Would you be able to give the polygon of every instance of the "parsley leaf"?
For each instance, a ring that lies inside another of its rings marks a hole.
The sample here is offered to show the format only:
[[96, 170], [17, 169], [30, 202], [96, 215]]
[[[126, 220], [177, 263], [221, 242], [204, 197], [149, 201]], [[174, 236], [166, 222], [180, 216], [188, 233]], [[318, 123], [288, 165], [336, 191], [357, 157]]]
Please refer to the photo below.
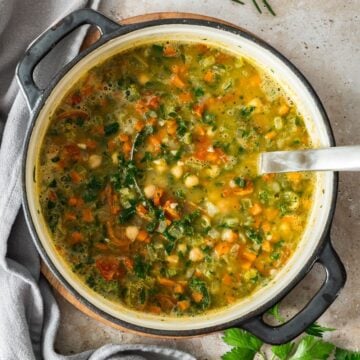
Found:
[[237, 347], [235, 347], [230, 351], [222, 355], [222, 360], [253, 360], [256, 354], [257, 353], [251, 350]]
[[248, 106], [243, 106], [240, 110], [240, 116], [245, 119], [249, 119], [249, 118], [255, 109], [255, 106], [251, 106], [252, 105]]
[[104, 130], [105, 136], [108, 136], [116, 133], [119, 129], [119, 123], [115, 122], [108, 124], [104, 126]]
[[285, 321], [285, 320], [281, 315], [279, 309], [279, 304], [275, 304], [274, 306], [267, 311], [268, 314], [272, 316], [280, 323], [284, 323]]
[[246, 180], [242, 177], [238, 177], [234, 178], [234, 180], [235, 184], [241, 188], [244, 188], [246, 185]]
[[194, 89], [194, 93], [196, 97], [200, 97], [204, 95], [205, 93], [203, 89], [199, 87]]
[[135, 215], [136, 211], [136, 204], [134, 203], [132, 203], [131, 206], [120, 211], [119, 219], [120, 223], [124, 224], [125, 223], [129, 220]]
[[150, 266], [149, 264], [144, 262], [144, 260], [140, 255], [136, 255], [134, 259], [134, 271], [137, 277], [144, 279], [149, 272], [150, 268]]
[[192, 278], [189, 283], [189, 286], [192, 291], [200, 292], [203, 296], [201, 301], [197, 304], [201, 309], [205, 309], [209, 307], [211, 303], [211, 298], [207, 286], [205, 282], [196, 278]]
[[248, 239], [254, 242], [254, 243], [261, 244], [263, 240], [260, 232], [254, 229], [250, 228], [247, 228], [245, 232]]
[[225, 343], [229, 345], [238, 347], [242, 349], [246, 349], [255, 352], [259, 351], [263, 343], [262, 341], [247, 331], [236, 328], [225, 330], [223, 339]]
[[334, 345], [323, 341], [311, 335], [306, 335], [308, 336], [303, 337], [298, 345], [296, 352], [288, 360], [327, 360], [334, 348]]
[[335, 354], [335, 360], [360, 360], [360, 352], [349, 351], [344, 349], [338, 348], [337, 347]]
[[317, 337], [322, 338], [324, 333], [333, 331], [336, 329], [332, 328], [324, 327], [315, 322], [307, 328], [305, 332], [310, 335], [316, 336]]
[[271, 350], [275, 356], [276, 355], [280, 360], [287, 360], [295, 345], [295, 343], [290, 342], [280, 345], [271, 347]]

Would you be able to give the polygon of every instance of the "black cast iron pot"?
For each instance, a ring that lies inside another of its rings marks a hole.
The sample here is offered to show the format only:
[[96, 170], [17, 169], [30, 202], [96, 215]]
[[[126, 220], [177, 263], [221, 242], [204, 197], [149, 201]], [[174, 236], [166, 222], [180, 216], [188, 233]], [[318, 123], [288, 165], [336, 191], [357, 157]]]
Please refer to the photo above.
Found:
[[[84, 9], [72, 13], [46, 31], [30, 45], [17, 69], [17, 75], [31, 112], [31, 121], [25, 142], [22, 173], [23, 189], [23, 204], [28, 224], [36, 246], [43, 260], [59, 281], [69, 292], [92, 311], [111, 322], [134, 331], [161, 336], [195, 336], [234, 327], [240, 327], [250, 331], [268, 343], [277, 344], [289, 341], [300, 334], [330, 306], [345, 283], [346, 275], [344, 268], [330, 242], [329, 232], [335, 206], [337, 190], [337, 174], [330, 172], [318, 173], [313, 209], [303, 237], [294, 255], [287, 264], [269, 284], [241, 302], [222, 310], [199, 316], [188, 318], [159, 317], [154, 315], [135, 312], [120, 305], [112, 303], [92, 291], [76, 277], [58, 255], [40, 210], [35, 168], [39, 157], [39, 148], [49, 122], [49, 116], [66, 92], [87, 70], [111, 56], [136, 45], [163, 40], [202, 41], [250, 59], [259, 65], [287, 90], [302, 113], [312, 140], [316, 146], [334, 146], [334, 140], [328, 118], [322, 105], [314, 90], [295, 66], [268, 44], [246, 31], [216, 22], [187, 19], [160, 20], [122, 26], [112, 21], [95, 11]], [[101, 30], [101, 38], [94, 45], [82, 52], [51, 79], [46, 89], [40, 89], [33, 80], [33, 72], [36, 65], [65, 36], [85, 24], [93, 24]], [[306, 306], [290, 320], [279, 326], [271, 326], [264, 322], [263, 314], [292, 290], [316, 263], [320, 263], [326, 271], [326, 278], [321, 287]]]

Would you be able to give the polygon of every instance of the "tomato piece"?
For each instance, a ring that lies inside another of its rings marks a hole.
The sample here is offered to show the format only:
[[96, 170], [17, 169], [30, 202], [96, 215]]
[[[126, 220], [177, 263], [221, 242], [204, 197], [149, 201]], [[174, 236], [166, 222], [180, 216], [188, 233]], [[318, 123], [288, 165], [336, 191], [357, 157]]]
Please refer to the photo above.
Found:
[[104, 279], [108, 281], [112, 280], [118, 275], [119, 269], [119, 261], [118, 259], [114, 257], [109, 256], [107, 257], [102, 257], [97, 259], [96, 262], [96, 267]]

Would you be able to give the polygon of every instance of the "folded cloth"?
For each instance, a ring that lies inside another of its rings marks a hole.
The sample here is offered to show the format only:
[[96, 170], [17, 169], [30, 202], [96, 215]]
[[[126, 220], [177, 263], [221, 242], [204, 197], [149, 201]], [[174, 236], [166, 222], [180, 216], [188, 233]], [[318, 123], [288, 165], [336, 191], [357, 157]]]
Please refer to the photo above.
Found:
[[[55, 353], [54, 342], [60, 318], [59, 310], [48, 284], [41, 276], [39, 258], [28, 231], [21, 208], [21, 192], [20, 175], [21, 153], [26, 130], [29, 123], [29, 113], [23, 97], [16, 83], [14, 74], [16, 65], [31, 41], [53, 23], [70, 12], [90, 5], [96, 8], [99, 1], [94, 1], [90, 4], [85, 0], [0, 0], [0, 138], [3, 131], [0, 149], [0, 360], [55, 359], [86, 359], [95, 360], [116, 359], [129, 360], [152, 359], [175, 359], [194, 360], [193, 356], [174, 349], [166, 349], [154, 346], [136, 345], [106, 345], [97, 350], [90, 350], [77, 355], [65, 356]], [[55, 48], [43, 63], [36, 79], [36, 83], [44, 85], [61, 66], [76, 55], [83, 39], [86, 29], [80, 29]]]

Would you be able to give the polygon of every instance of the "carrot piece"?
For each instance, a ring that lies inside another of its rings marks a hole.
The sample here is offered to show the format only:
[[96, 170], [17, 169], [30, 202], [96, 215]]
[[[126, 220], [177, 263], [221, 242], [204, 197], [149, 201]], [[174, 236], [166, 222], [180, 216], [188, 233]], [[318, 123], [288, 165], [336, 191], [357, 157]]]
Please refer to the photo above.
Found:
[[171, 287], [172, 288], [176, 286], [177, 284], [176, 282], [170, 279], [166, 278], [159, 278], [157, 279], [159, 284], [167, 287]]
[[184, 82], [177, 74], [173, 74], [170, 79], [170, 83], [176, 87], [181, 89], [185, 87], [185, 83]]
[[140, 114], [141, 115], [142, 115], [147, 112], [148, 108], [146, 104], [143, 99], [136, 101], [135, 108], [136, 112]]
[[161, 199], [164, 193], [164, 190], [160, 188], [157, 188], [155, 191], [154, 195], [153, 200], [155, 206], [159, 206], [161, 202]]
[[270, 232], [271, 228], [271, 224], [268, 222], [264, 222], [261, 227], [264, 232], [266, 233]]
[[140, 120], [138, 120], [135, 124], [134, 128], [135, 128], [136, 131], [140, 132], [145, 126], [145, 125], [144, 121]]
[[150, 109], [155, 110], [159, 107], [160, 103], [160, 98], [157, 96], [152, 96], [148, 101], [148, 102], [147, 106], [148, 105]]
[[175, 47], [171, 44], [166, 44], [163, 49], [163, 52], [164, 56], [169, 57], [176, 57], [177, 55], [177, 51]]
[[256, 268], [260, 273], [264, 275], [268, 275], [268, 271], [265, 270], [265, 265], [263, 259], [258, 259], [254, 264]]
[[71, 212], [66, 212], [64, 215], [64, 219], [67, 221], [75, 221], [77, 218], [75, 213]]
[[148, 141], [151, 147], [154, 151], [159, 151], [161, 146], [161, 142], [159, 138], [155, 135], [152, 135], [148, 137]]
[[93, 130], [94, 133], [101, 136], [104, 136], [105, 132], [104, 127], [103, 125], [98, 125], [94, 127]]
[[265, 216], [267, 220], [271, 221], [275, 219], [278, 215], [278, 210], [274, 208], [267, 208], [265, 211]]
[[192, 100], [192, 96], [190, 92], [184, 92], [179, 95], [179, 99], [181, 103], [190, 103]]
[[96, 149], [97, 145], [97, 142], [93, 140], [89, 139], [87, 139], [86, 141], [85, 139], [85, 144], [88, 149], [92, 150]]
[[267, 182], [273, 180], [275, 178], [275, 174], [271, 173], [267, 174], [262, 175], [262, 176], [264, 180], [265, 181]]
[[132, 146], [130, 142], [128, 141], [129, 142], [124, 142], [122, 148], [122, 149], [124, 153], [129, 154], [131, 152]]
[[177, 304], [178, 308], [182, 311], [183, 311], [187, 310], [190, 306], [190, 302], [187, 300], [181, 300], [183, 301], [178, 301]]
[[171, 71], [175, 74], [185, 74], [187, 71], [187, 67], [188, 66], [184, 65], [175, 64], [171, 66]]
[[253, 86], [258, 86], [260, 84], [261, 80], [260, 76], [258, 75], [253, 75], [249, 80], [250, 85]]
[[78, 204], [79, 198], [73, 196], [69, 198], [68, 201], [68, 205], [71, 206], [77, 206]]
[[223, 284], [228, 285], [228, 286], [232, 284], [232, 279], [230, 275], [226, 274], [225, 274], [222, 279]]
[[48, 198], [48, 199], [52, 201], [56, 201], [57, 200], [57, 196], [55, 192], [53, 191], [49, 191]]
[[136, 211], [138, 215], [142, 218], [146, 218], [146, 216], [148, 212], [148, 211], [142, 204], [138, 204], [136, 207]]
[[107, 143], [107, 147], [110, 152], [111, 152], [115, 151], [117, 147], [117, 143], [115, 139], [114, 137], [114, 139], [110, 139]]
[[149, 312], [151, 312], [151, 313], [159, 315], [161, 312], [161, 308], [158, 306], [154, 305], [150, 305], [148, 308]]
[[73, 245], [81, 242], [85, 239], [84, 238], [83, 234], [78, 231], [74, 231], [73, 233], [72, 231], [70, 243]]
[[203, 294], [199, 292], [193, 292], [192, 295], [193, 300], [197, 303], [201, 302], [203, 298]]
[[255, 203], [249, 210], [252, 215], [254, 216], [258, 215], [262, 212], [262, 208], [260, 204], [259, 203]]
[[82, 215], [82, 220], [85, 222], [89, 223], [94, 221], [94, 217], [92, 212], [91, 209], [87, 208], [85, 208], [84, 210], [83, 208]]
[[206, 133], [206, 132], [203, 126], [199, 125], [197, 125], [194, 130], [194, 133], [199, 136], [201, 137], [205, 137]]
[[180, 219], [180, 215], [176, 208], [172, 208], [172, 202], [169, 200], [167, 200], [164, 205], [163, 208], [164, 211], [167, 216], [168, 214], [168, 218], [169, 216], [171, 220], [176, 220]]
[[82, 177], [79, 173], [75, 171], [71, 171], [70, 174], [71, 179], [73, 183], [78, 184], [80, 181], [81, 183]]
[[234, 192], [235, 195], [241, 196], [245, 196], [250, 194], [253, 193], [254, 189], [252, 182], [249, 182], [248, 180], [246, 187], [244, 188], [234, 188], [233, 192]]
[[274, 139], [277, 135], [278, 134], [274, 131], [269, 131], [271, 132], [266, 133], [264, 137], [269, 140], [270, 140]]
[[133, 260], [128, 257], [125, 257], [123, 261], [124, 265], [125, 265], [126, 269], [130, 270], [134, 269], [133, 268], [134, 263]]
[[242, 257], [247, 260], [251, 262], [254, 262], [256, 259], [256, 254], [255, 254], [251, 252], [249, 252], [245, 250], [245, 251], [242, 252]]
[[241, 265], [241, 268], [245, 270], [249, 270], [252, 266], [253, 263], [249, 261], [244, 260], [246, 261], [242, 261], [240, 265]]
[[215, 251], [218, 256], [221, 256], [226, 254], [229, 253], [230, 249], [232, 245], [228, 242], [219, 242], [215, 247]]
[[303, 175], [302, 174], [297, 172], [292, 172], [294, 173], [288, 173], [287, 176], [289, 180], [297, 184], [298, 183], [300, 182], [303, 177]]
[[126, 142], [129, 141], [129, 135], [128, 135], [124, 133], [120, 133], [118, 136], [120, 141], [122, 142]]
[[145, 230], [140, 230], [138, 234], [136, 239], [139, 241], [143, 242], [148, 243], [150, 242], [150, 238], [148, 232]]
[[157, 118], [153, 117], [151, 117], [147, 119], [146, 124], [150, 126], [154, 126], [157, 122]]
[[184, 288], [181, 284], [177, 284], [174, 288], [174, 293], [178, 294], [182, 294], [184, 292]]
[[264, 241], [262, 244], [262, 250], [266, 252], [270, 252], [271, 250], [271, 245], [269, 241]]
[[167, 133], [170, 135], [175, 135], [176, 133], [177, 128], [177, 124], [175, 120], [171, 120], [167, 121], [166, 125]]
[[295, 224], [298, 222], [298, 218], [294, 215], [287, 215], [282, 217], [281, 221], [286, 223]]
[[278, 113], [281, 117], [282, 116], [286, 115], [289, 111], [290, 109], [288, 105], [284, 104], [283, 104], [279, 107], [278, 112]]
[[202, 117], [203, 113], [205, 109], [205, 104], [201, 103], [203, 104], [196, 104], [193, 108], [193, 110], [194, 114], [198, 116], [198, 117]]
[[203, 78], [205, 80], [203, 81], [209, 82], [209, 83], [213, 81], [214, 77], [214, 73], [210, 70], [208, 70], [205, 74]]

